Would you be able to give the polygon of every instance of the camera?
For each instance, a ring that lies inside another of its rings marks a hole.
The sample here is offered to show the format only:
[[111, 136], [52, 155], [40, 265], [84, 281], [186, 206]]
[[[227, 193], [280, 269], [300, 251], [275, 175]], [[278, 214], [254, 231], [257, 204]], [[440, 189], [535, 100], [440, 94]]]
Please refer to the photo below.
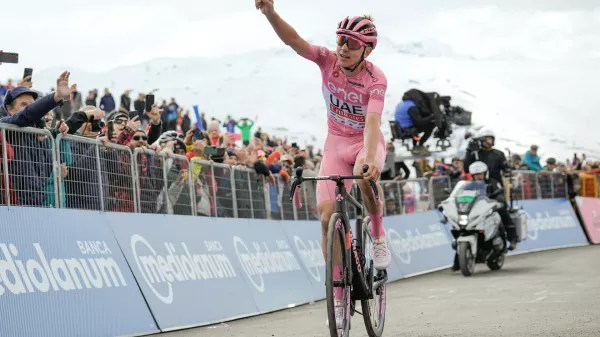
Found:
[[[481, 139], [477, 138], [472, 138], [470, 142], [468, 143], [467, 148], [467, 152], [478, 152], [482, 147], [482, 143]], [[470, 138], [474, 135], [468, 131], [464, 136], [465, 140]]]
[[478, 152], [482, 147], [481, 141], [478, 139], [474, 139], [470, 141], [467, 146], [467, 151], [470, 152]]
[[89, 119], [89, 121], [91, 125], [91, 132], [99, 132], [104, 128], [105, 124], [102, 120], [95, 120], [93, 115]]
[[439, 98], [440, 102], [444, 107], [445, 109], [449, 109], [451, 108], [451, 104], [450, 102], [452, 98], [450, 97], [452, 96], [440, 96]]

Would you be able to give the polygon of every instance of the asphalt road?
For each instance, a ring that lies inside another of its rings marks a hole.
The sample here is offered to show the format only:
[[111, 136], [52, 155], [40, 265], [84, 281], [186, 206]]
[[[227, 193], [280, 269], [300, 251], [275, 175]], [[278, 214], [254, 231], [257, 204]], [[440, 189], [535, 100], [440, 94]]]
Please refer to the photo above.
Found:
[[[448, 270], [403, 280], [388, 284], [388, 305], [384, 336], [446, 337], [457, 336], [495, 336], [557, 337], [572, 336], [584, 337], [600, 335], [600, 246], [589, 246], [521, 255], [508, 258], [502, 271], [490, 272], [484, 264], [477, 264], [475, 276], [468, 278]], [[316, 303], [270, 314], [224, 323], [217, 325], [162, 334], [166, 337], [270, 337], [330, 337], [325, 325], [326, 315], [326, 304], [322, 301]], [[367, 336], [361, 316], [354, 315], [350, 336]]]

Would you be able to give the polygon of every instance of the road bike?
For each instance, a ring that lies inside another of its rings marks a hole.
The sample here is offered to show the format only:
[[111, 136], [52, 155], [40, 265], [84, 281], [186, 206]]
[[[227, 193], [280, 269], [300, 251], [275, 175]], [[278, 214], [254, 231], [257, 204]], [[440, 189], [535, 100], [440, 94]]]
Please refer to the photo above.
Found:
[[[372, 256], [365, 256], [372, 253], [372, 238], [370, 232], [370, 218], [366, 216], [360, 191], [358, 191], [356, 199], [346, 192], [343, 180], [361, 180], [363, 176], [344, 176], [338, 175], [315, 177], [302, 177], [303, 170], [299, 166], [296, 170], [289, 199], [296, 203], [297, 207], [302, 207], [295, 190], [305, 181], [330, 180], [336, 182], [336, 203], [335, 210], [330, 219], [328, 227], [326, 249], [326, 294], [328, 322], [331, 337], [345, 337], [349, 336], [351, 316], [355, 313], [362, 315], [368, 335], [372, 337], [382, 337], [384, 327], [386, 307], [386, 283], [388, 279], [387, 270], [379, 271], [375, 270]], [[343, 321], [341, 329], [337, 328], [335, 311], [334, 288], [343, 287], [343, 302], [344, 306]], [[356, 208], [356, 221], [355, 232], [359, 234], [354, 239], [346, 206], [348, 202]], [[335, 256], [338, 256], [338, 266], [341, 262], [342, 276], [333, 275]], [[377, 185], [374, 181], [369, 180], [376, 201], [380, 200]], [[356, 301], [361, 301], [362, 313], [356, 309]], [[368, 165], [364, 165], [363, 172], [368, 172]]]

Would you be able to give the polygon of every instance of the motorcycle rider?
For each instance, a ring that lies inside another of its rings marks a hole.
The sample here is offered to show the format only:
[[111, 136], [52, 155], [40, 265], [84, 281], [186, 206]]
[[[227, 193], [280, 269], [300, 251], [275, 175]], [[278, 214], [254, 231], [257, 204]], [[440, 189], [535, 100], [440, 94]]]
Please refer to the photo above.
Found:
[[[488, 167], [483, 161], [477, 161], [469, 165], [469, 171], [474, 181], [485, 181], [487, 186], [487, 196], [495, 200], [505, 206], [496, 211], [501, 218], [502, 222], [500, 229], [500, 234], [505, 243], [507, 239], [506, 233], [510, 232], [507, 227], [513, 225], [514, 236], [511, 238], [511, 242], [508, 250], [514, 250], [516, 247], [516, 229], [508, 212], [506, 205], [506, 201], [504, 192], [504, 188], [500, 182], [495, 179], [488, 176]], [[458, 250], [455, 255], [454, 263], [452, 270], [456, 271], [460, 269], [458, 262]]]
[[510, 167], [504, 153], [494, 148], [495, 142], [495, 135], [493, 131], [489, 129], [483, 129], [478, 133], [478, 137], [473, 140], [481, 145], [476, 147], [478, 149], [468, 150], [464, 160], [465, 173], [469, 173], [469, 166], [476, 161], [483, 161], [488, 167], [489, 173], [489, 177], [494, 179], [504, 186], [502, 170], [505, 174], [510, 171]]
[[[495, 141], [495, 135], [493, 131], [489, 129], [483, 129], [478, 133], [478, 137], [474, 141], [481, 145], [476, 149], [468, 150], [464, 160], [465, 173], [470, 173], [470, 165], [478, 161], [485, 163], [487, 167], [488, 177], [499, 183], [502, 188], [504, 187], [503, 174], [510, 172], [510, 167], [504, 153], [503, 152], [493, 148]], [[507, 238], [510, 242], [510, 250], [515, 250], [517, 243], [517, 237], [516, 228], [512, 220], [506, 211], [505, 215], [500, 214], [507, 232]], [[506, 201], [504, 202], [505, 210], [507, 207]]]

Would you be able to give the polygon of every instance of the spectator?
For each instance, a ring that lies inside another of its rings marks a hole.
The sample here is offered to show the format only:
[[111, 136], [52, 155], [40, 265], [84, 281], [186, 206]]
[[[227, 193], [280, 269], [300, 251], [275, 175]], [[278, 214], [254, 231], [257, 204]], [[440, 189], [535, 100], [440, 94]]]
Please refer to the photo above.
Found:
[[518, 170], [520, 167], [523, 161], [521, 156], [517, 154], [513, 154], [511, 157], [509, 164], [510, 168], [513, 170]]
[[208, 126], [208, 124], [206, 120], [205, 112], [202, 112], [200, 115], [200, 121], [197, 121], [197, 124], [199, 129], [204, 131], [207, 130]]
[[113, 97], [108, 88], [105, 88], [105, 93], [100, 102], [100, 108], [107, 113], [113, 112], [115, 110], [116, 106], [115, 101]]
[[258, 128], [254, 135], [255, 138], [261, 138], [262, 136], [262, 129], [263, 128], [259, 127]]
[[[141, 123], [136, 115], [133, 119], [128, 119], [124, 127], [119, 127], [121, 130], [116, 138], [117, 138], [116, 143], [123, 145], [130, 145], [130, 142], [136, 141], [134, 145], [129, 147], [138, 148], [140, 147], [147, 148], [149, 144], [156, 142], [159, 138], [162, 132], [162, 124], [160, 117], [161, 110], [154, 104], [151, 111], [147, 114], [150, 119], [150, 124], [146, 135], [146, 130], [141, 128]], [[115, 119], [115, 121], [124, 119], [128, 117], [128, 115], [118, 112], [116, 112], [118, 119]], [[142, 130], [144, 134], [143, 136], [139, 134], [138, 130]], [[139, 136], [137, 140], [133, 139], [137, 136]]]
[[532, 145], [529, 150], [525, 155], [523, 159], [523, 164], [527, 165], [527, 169], [533, 171], [538, 172], [543, 170], [543, 169], [540, 163], [540, 159], [538, 155], [537, 156], [538, 146], [536, 145]]
[[414, 213], [416, 209], [417, 200], [413, 193], [412, 188], [407, 184], [405, 184], [402, 189], [403, 193], [403, 199], [404, 213], [407, 214]]
[[86, 106], [92, 106], [97, 107], [97, 98], [98, 94], [96, 89], [95, 89], [91, 91], [90, 90], [87, 97], [85, 103]]
[[575, 153], [573, 157], [572, 164], [574, 170], [579, 171], [582, 169], [582, 162], [578, 157], [576, 153]]
[[120, 100], [120, 108], [126, 109], [124, 110], [126, 111], [130, 111], [131, 109], [131, 99], [129, 95], [130, 94], [130, 90], [127, 90], [121, 95]]
[[232, 119], [231, 115], [228, 115], [223, 125], [229, 133], [235, 133], [236, 121], [233, 119]]
[[395, 152], [395, 148], [392, 142], [388, 142], [386, 145], [386, 155], [383, 169], [381, 175], [381, 180], [385, 181], [394, 179], [396, 177], [395, 156], [396, 158]]
[[386, 216], [397, 215], [401, 214], [400, 213], [398, 209], [398, 204], [395, 198], [387, 198], [385, 203], [386, 211]]
[[[75, 84], [74, 90], [72, 94], [71, 101], [71, 112], [69, 116], [73, 113], [77, 111], [80, 111], [83, 107], [83, 102], [81, 94], [77, 89], [77, 87]], [[68, 118], [63, 117], [63, 119], [67, 120]]]
[[143, 116], [145, 112], [145, 96], [143, 93], [139, 93], [138, 96], [138, 97], [134, 102], [134, 110], [137, 111], [140, 119], [143, 119]]
[[548, 171], [552, 172], [556, 169], [557, 165], [556, 165], [557, 163], [555, 158], [554, 158], [551, 157], [546, 160], [546, 165], [545, 170]]
[[3, 104], [3, 100], [6, 93], [8, 89], [7, 88], [7, 87], [0, 82], [0, 104], [1, 106]]
[[223, 141], [223, 140], [220, 133], [220, 123], [216, 121], [212, 121], [208, 124], [208, 128], [207, 131], [210, 142], [213, 146], [220, 147]]
[[451, 165], [448, 169], [448, 173], [450, 177], [451, 182], [451, 186], [455, 186], [460, 180], [471, 180], [470, 174], [467, 174], [464, 169], [464, 164], [461, 158], [457, 157], [454, 157], [452, 163], [452, 167]]
[[[46, 142], [40, 143], [38, 137], [27, 135], [19, 135], [10, 133], [7, 141], [15, 148], [14, 159], [8, 169], [12, 172], [18, 172], [18, 177], [12, 177], [17, 199], [20, 205], [41, 206], [47, 198], [45, 193], [47, 180], [52, 172], [52, 144]], [[45, 127], [42, 118], [49, 112], [61, 104], [64, 98], [68, 98], [74, 88], [70, 88], [68, 83], [70, 74], [65, 72], [58, 78], [56, 92], [37, 99], [38, 93], [25, 87], [17, 87], [7, 92], [3, 105], [9, 115], [0, 119], [0, 123], [12, 124], [21, 127], [31, 126]], [[68, 132], [68, 128], [64, 128], [60, 131]]]
[[171, 98], [171, 101], [168, 106], [166, 112], [168, 116], [168, 120], [167, 129], [175, 131], [177, 128], [177, 114], [179, 110], [179, 105], [176, 103], [175, 98]]
[[248, 118], [243, 118], [242, 117], [241, 122], [236, 123], [236, 126], [241, 130], [242, 136], [242, 140], [243, 144], [247, 146], [249, 144], [251, 136], [251, 130], [254, 124], [254, 122], [249, 120]]
[[[67, 207], [72, 208], [88, 210], [100, 210], [103, 202], [105, 206], [105, 210], [113, 210], [107, 206], [109, 171], [113, 177], [116, 165], [110, 165], [110, 163], [118, 163], [119, 159], [114, 151], [109, 151], [103, 148], [99, 151], [101, 167], [101, 183], [99, 184], [98, 177], [96, 155], [96, 145], [85, 142], [71, 142], [72, 162], [68, 169], [68, 175], [64, 181], [65, 186], [64, 191]], [[82, 111], [75, 112], [66, 123], [69, 127], [69, 133], [83, 137], [92, 139], [96, 139], [102, 126], [98, 121], [101, 121], [104, 116], [104, 111], [94, 106], [85, 106]], [[100, 186], [102, 186], [102, 193], [104, 200], [100, 199]]]
[[191, 123], [190, 112], [189, 110], [186, 110], [186, 112], [183, 117], [182, 120], [181, 126], [182, 132], [183, 134], [187, 134], [191, 127]]
[[313, 160], [315, 156], [314, 153], [314, 146], [312, 145], [308, 145], [307, 148], [307, 154], [309, 159]]
[[[66, 204], [65, 184], [64, 180], [68, 175], [69, 171], [67, 167], [72, 165], [72, 154], [69, 140], [61, 140], [59, 145], [60, 171], [60, 182], [62, 194], [60, 195], [61, 199], [61, 203], [65, 208]], [[46, 192], [47, 198], [42, 205], [45, 207], [61, 207], [55, 200], [55, 185], [54, 172], [52, 171], [46, 182]], [[62, 121], [56, 124], [56, 130], [52, 130], [53, 124], [53, 112], [48, 112], [45, 117], [45, 128], [50, 131], [55, 136], [57, 131], [64, 133], [66, 133], [69, 129], [68, 125]], [[53, 139], [49, 138], [46, 136], [41, 136], [39, 141], [49, 143], [45, 145], [49, 147], [54, 147]], [[57, 142], [56, 137], [54, 141]]]
[[129, 121], [129, 115], [125, 113], [121, 112], [114, 112], [108, 115], [107, 119], [107, 123], [104, 131], [108, 141], [115, 143], [127, 125]]
[[[157, 211], [161, 213], [187, 215], [192, 214], [190, 189], [187, 162], [175, 159], [167, 161], [167, 182], [168, 190], [166, 190], [166, 197], [161, 193], [158, 198], [158, 206]], [[166, 153], [172, 153], [181, 156], [185, 156], [186, 152], [186, 147], [183, 141], [179, 137], [166, 142], [161, 150]], [[163, 203], [166, 198], [166, 205]]]
[[149, 122], [149, 118], [145, 110], [145, 96], [143, 93], [139, 93], [138, 97], [134, 102], [134, 110], [137, 111], [139, 119], [141, 122], [141, 127], [145, 129], [147, 126]]

